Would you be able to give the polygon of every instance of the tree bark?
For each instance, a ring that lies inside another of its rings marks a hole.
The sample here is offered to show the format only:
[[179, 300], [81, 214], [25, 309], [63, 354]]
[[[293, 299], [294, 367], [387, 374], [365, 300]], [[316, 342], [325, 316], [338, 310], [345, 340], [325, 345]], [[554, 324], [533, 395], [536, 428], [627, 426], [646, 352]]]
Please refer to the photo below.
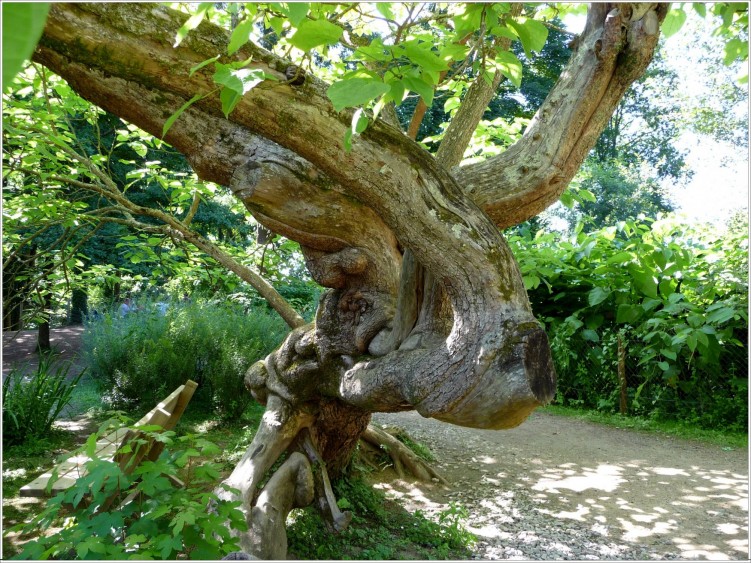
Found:
[[[325, 95], [327, 85], [311, 75], [294, 84], [286, 81], [287, 62], [250, 43], [224, 62], [248, 60], [280, 81], [264, 81], [245, 95], [228, 119], [223, 118], [218, 96], [206, 96], [178, 117], [165, 139], [186, 155], [200, 178], [228, 185], [263, 226], [300, 243], [313, 278], [330, 289], [321, 299], [315, 323], [295, 328], [279, 349], [248, 370], [246, 385], [268, 407], [261, 428], [227, 483], [240, 490], [247, 510], [251, 513], [258, 483], [282, 452], [293, 446], [300, 432], [309, 429], [327, 466], [337, 468], [348, 457], [371, 412], [416, 409], [420, 414], [456, 424], [484, 428], [506, 428], [520, 424], [533, 409], [554, 397], [555, 376], [546, 335], [532, 314], [518, 267], [497, 227], [515, 224], [542, 211], [559, 197], [599, 134], [628, 85], [643, 72], [652, 55], [666, 6], [653, 4], [597, 4], [591, 7], [580, 42], [560, 79], [519, 142], [500, 155], [479, 164], [449, 170], [458, 158], [438, 161], [391, 124], [377, 120], [344, 151], [344, 132], [351, 126], [352, 110], [336, 112]], [[204, 22], [174, 50], [170, 45], [185, 16], [153, 4], [54, 4], [34, 59], [61, 75], [85, 98], [158, 136], [166, 119], [194, 95], [215, 89], [208, 69], [189, 74], [192, 66], [226, 51], [228, 33]], [[402, 268], [403, 248], [420, 268]], [[444, 140], [455, 156], [461, 142]]]

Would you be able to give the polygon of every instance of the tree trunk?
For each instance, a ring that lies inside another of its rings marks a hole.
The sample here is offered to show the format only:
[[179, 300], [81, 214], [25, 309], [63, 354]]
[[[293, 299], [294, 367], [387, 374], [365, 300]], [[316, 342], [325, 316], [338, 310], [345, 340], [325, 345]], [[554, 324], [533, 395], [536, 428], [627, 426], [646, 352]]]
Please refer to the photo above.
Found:
[[39, 323], [38, 330], [37, 351], [41, 353], [51, 352], [50, 331], [50, 319], [52, 303], [52, 299], [51, 294], [46, 293], [43, 298], [43, 306], [42, 315], [44, 320]]
[[71, 303], [71, 310], [69, 320], [70, 324], [82, 324], [88, 312], [88, 295], [86, 291], [82, 289], [77, 288], [72, 290]]
[[[555, 376], [546, 335], [532, 314], [519, 269], [497, 226], [509, 226], [535, 215], [557, 199], [592, 146], [627, 87], [646, 68], [656, 44], [665, 5], [597, 4], [590, 9], [586, 29], [558, 84], [538, 112], [523, 138], [501, 155], [475, 165], [449, 170], [458, 160], [438, 161], [391, 124], [377, 119], [344, 150], [343, 137], [351, 125], [353, 111], [335, 112], [325, 93], [328, 85], [312, 76], [289, 82], [285, 72], [291, 64], [250, 43], [221, 62], [252, 60], [251, 66], [279, 79], [261, 83], [245, 95], [226, 120], [217, 96], [207, 96], [186, 110], [170, 129], [165, 139], [185, 154], [200, 177], [228, 186], [263, 226], [300, 243], [312, 276], [329, 290], [322, 296], [314, 324], [297, 326], [278, 349], [248, 371], [246, 385], [268, 407], [256, 437], [226, 483], [240, 491], [251, 529], [262, 535], [271, 525], [254, 509], [259, 482], [283, 452], [298, 449], [311, 461], [338, 472], [349, 457], [372, 412], [410, 410], [451, 423], [481, 428], [507, 428], [520, 424], [534, 408], [553, 399]], [[62, 75], [83, 97], [158, 136], [166, 119], [192, 97], [215, 89], [209, 69], [191, 73], [191, 67], [226, 50], [228, 33], [204, 22], [174, 50], [169, 44], [186, 17], [154, 4], [54, 4], [34, 59]], [[335, 528], [345, 521], [323, 479], [316, 481], [316, 494]], [[287, 476], [305, 470], [305, 463], [296, 463]]]

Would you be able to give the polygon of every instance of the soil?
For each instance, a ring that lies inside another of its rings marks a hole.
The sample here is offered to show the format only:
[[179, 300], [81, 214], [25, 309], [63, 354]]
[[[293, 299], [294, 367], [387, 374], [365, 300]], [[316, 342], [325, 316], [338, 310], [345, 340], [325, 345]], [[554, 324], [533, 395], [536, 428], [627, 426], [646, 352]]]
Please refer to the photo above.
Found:
[[[463, 507], [470, 513], [464, 523], [478, 538], [474, 556], [479, 559], [636, 559], [749, 560], [748, 533], [748, 450], [725, 448], [682, 439], [610, 427], [544, 413], [535, 413], [517, 429], [498, 431], [469, 429], [434, 421], [412, 413], [375, 414], [373, 423], [404, 428], [412, 438], [429, 446], [436, 458], [434, 465], [451, 486], [400, 481], [389, 471], [371, 475], [375, 484], [407, 509], [435, 515]], [[35, 332], [3, 336], [3, 374], [10, 364], [34, 362]], [[81, 326], [52, 330], [52, 344], [62, 352], [63, 359], [78, 359]]]
[[[37, 351], [37, 330], [27, 330], [25, 331], [3, 331], [2, 336], [2, 365], [3, 379], [14, 366], [27, 371], [33, 371], [38, 365], [39, 355]], [[72, 325], [50, 330], [50, 344], [55, 357], [55, 364], [71, 362], [75, 365], [81, 364], [80, 350], [83, 325]], [[70, 369], [70, 374], [76, 373], [81, 370]]]
[[408, 413], [375, 415], [372, 422], [406, 429], [411, 437], [429, 446], [437, 459], [435, 466], [452, 487], [381, 480], [379, 486], [409, 509], [433, 514], [447, 510], [453, 501], [469, 509], [468, 528], [478, 536], [478, 559], [673, 559], [748, 560], [748, 450], [726, 448], [670, 437], [605, 426], [545, 413], [534, 413], [518, 428], [501, 431], [467, 429]]

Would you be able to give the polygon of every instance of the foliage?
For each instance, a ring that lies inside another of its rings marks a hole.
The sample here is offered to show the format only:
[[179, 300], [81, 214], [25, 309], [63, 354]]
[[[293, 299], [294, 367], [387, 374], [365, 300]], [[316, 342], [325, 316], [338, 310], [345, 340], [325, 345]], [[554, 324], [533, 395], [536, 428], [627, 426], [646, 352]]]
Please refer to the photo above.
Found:
[[84, 353], [107, 404], [119, 407], [150, 407], [189, 378], [199, 383], [196, 399], [209, 402], [223, 419], [237, 419], [253, 400], [244, 386], [244, 375], [249, 366], [275, 348], [286, 333], [286, 326], [275, 316], [260, 308], [246, 309], [232, 302], [220, 302], [171, 304], [163, 316], [154, 305], [141, 304], [141, 309], [124, 317], [114, 313], [105, 314], [101, 319], [88, 322], [83, 335]]
[[623, 222], [591, 233], [582, 232], [581, 224], [572, 238], [550, 233], [522, 231], [509, 238], [521, 267], [535, 314], [547, 325], [558, 373], [559, 403], [613, 412], [618, 406], [618, 338], [635, 364], [629, 383], [630, 412], [666, 418], [690, 420], [710, 428], [744, 429], [747, 423], [747, 266], [748, 228], [738, 228], [721, 237], [712, 231], [689, 228], [671, 219]]
[[[219, 454], [219, 448], [206, 440], [192, 436], [175, 437], [174, 432], [144, 432], [144, 433], [144, 439], [151, 438], [164, 442], [167, 448], [158, 460], [141, 462], [131, 474], [125, 474], [116, 462], [97, 458], [93, 455], [97, 434], [91, 436], [84, 447], [73, 455], [84, 454], [93, 458], [85, 464], [88, 472], [71, 487], [48, 502], [46, 508], [29, 523], [16, 526], [15, 530], [33, 534], [59, 526], [61, 517], [67, 516], [66, 522], [58, 532], [28, 542], [16, 559], [186, 559], [218, 559], [230, 552], [239, 550], [239, 540], [231, 535], [231, 529], [246, 530], [245, 519], [236, 502], [220, 501], [211, 490], [220, 476], [219, 468], [211, 462], [197, 463], [194, 458]], [[185, 483], [184, 488], [175, 484], [171, 477], [178, 477]], [[214, 509], [206, 510], [210, 502]], [[69, 513], [65, 507], [73, 507]]]
[[401, 559], [467, 559], [470, 555], [469, 549], [476, 541], [473, 535], [466, 530], [463, 523], [468, 516], [466, 509], [453, 503], [448, 508], [437, 515], [437, 523], [418, 510], [413, 515], [397, 509], [392, 502], [387, 500], [382, 492], [373, 488], [359, 477], [350, 477], [336, 480], [333, 484], [340, 508], [353, 512], [352, 524], [340, 534], [331, 534], [326, 528], [320, 516], [311, 508], [293, 511], [287, 529], [290, 554], [302, 559], [353, 559], [378, 560]]
[[72, 292], [101, 294], [103, 302], [119, 300], [119, 295], [138, 286], [167, 287], [183, 294], [245, 291], [244, 284], [232, 273], [159, 223], [164, 216], [183, 223], [239, 264], [258, 261], [259, 269], [279, 284], [299, 277], [304, 268], [298, 246], [278, 236], [262, 245], [255, 241], [260, 225], [246, 219], [246, 210], [225, 188], [198, 180], [183, 156], [159, 140], [78, 98], [64, 80], [32, 66], [16, 79], [17, 88], [4, 97], [4, 179], [3, 202], [5, 271], [11, 274], [3, 283], [10, 307], [22, 302], [27, 322], [39, 322], [49, 317], [47, 297], [61, 303]]
[[3, 380], [2, 398], [3, 410], [3, 447], [35, 441], [43, 438], [49, 433], [53, 423], [61, 412], [70, 402], [75, 389], [85, 370], [73, 376], [68, 376], [71, 367], [70, 363], [54, 366], [55, 356], [51, 354], [45, 354], [40, 357], [36, 371], [26, 376], [25, 369], [14, 367]]
[[[702, 18], [706, 18], [708, 14], [720, 20], [714, 31], [714, 35], [721, 36], [726, 40], [724, 48], [724, 57], [723, 62], [727, 67], [737, 61], [743, 62], [748, 60], [748, 4], [739, 2], [717, 2], [708, 5], [704, 3], [694, 3], [690, 4], [695, 12]], [[683, 26], [687, 19], [687, 3], [679, 3], [673, 7], [667, 16], [662, 28], [663, 33], [668, 37], [677, 33]], [[747, 83], [748, 77], [747, 71], [740, 81]]]
[[[407, 99], [419, 97], [429, 108], [440, 89], [453, 96], [459, 96], [471, 81], [480, 76], [489, 81], [497, 71], [518, 88], [522, 81], [523, 70], [518, 51], [530, 58], [532, 53], [544, 50], [549, 29], [535, 14], [536, 6], [526, 5], [521, 14], [513, 13], [509, 3], [481, 4], [409, 4], [387, 3], [344, 5], [321, 3], [247, 3], [226, 10], [199, 4], [176, 35], [177, 44], [205, 17], [232, 29], [227, 51], [230, 56], [252, 38], [296, 63], [301, 71], [323, 75], [332, 84], [326, 93], [336, 109], [357, 108], [370, 110], [353, 112], [352, 126], [345, 135], [345, 145], [349, 146], [353, 137], [361, 133], [389, 102], [398, 106]], [[192, 103], [218, 92], [224, 113], [229, 114], [242, 94], [271, 77], [246, 68], [250, 61], [225, 66], [212, 57], [193, 67], [191, 73], [214, 68], [213, 80], [218, 87], [214, 91], [195, 96], [167, 121], [169, 126]], [[501, 39], [518, 46], [517, 52], [507, 49]], [[370, 23], [379, 21], [380, 31], [374, 34]]]
[[21, 69], [25, 60], [30, 57], [42, 33], [49, 8], [49, 3], [34, 3], [14, 2], [3, 4], [2, 9], [2, 87], [3, 93], [9, 88], [14, 77]]
[[640, 167], [625, 165], [616, 159], [601, 161], [591, 158], [586, 161], [566, 192], [561, 196], [561, 202], [568, 210], [561, 213], [568, 221], [572, 230], [578, 222], [583, 222], [583, 230], [587, 232], [623, 221], [636, 219], [641, 216], [655, 218], [659, 215], [673, 210], [664, 189], [654, 177], [644, 177]]

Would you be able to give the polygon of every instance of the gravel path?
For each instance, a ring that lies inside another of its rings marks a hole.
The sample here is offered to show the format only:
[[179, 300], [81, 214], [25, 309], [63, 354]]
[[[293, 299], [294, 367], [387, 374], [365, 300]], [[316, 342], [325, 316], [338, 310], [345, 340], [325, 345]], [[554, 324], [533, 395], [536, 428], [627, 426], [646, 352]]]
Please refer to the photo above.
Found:
[[748, 450], [728, 450], [685, 440], [607, 427], [539, 412], [515, 430], [500, 431], [466, 429], [423, 418], [414, 412], [374, 416], [374, 423], [401, 427], [431, 448], [438, 460], [435, 465], [453, 486], [445, 487], [393, 481], [376, 484], [408, 509], [436, 514], [456, 502], [469, 509], [468, 527], [478, 536], [475, 559], [558, 560], [562, 559], [593, 560], [748, 560]]

